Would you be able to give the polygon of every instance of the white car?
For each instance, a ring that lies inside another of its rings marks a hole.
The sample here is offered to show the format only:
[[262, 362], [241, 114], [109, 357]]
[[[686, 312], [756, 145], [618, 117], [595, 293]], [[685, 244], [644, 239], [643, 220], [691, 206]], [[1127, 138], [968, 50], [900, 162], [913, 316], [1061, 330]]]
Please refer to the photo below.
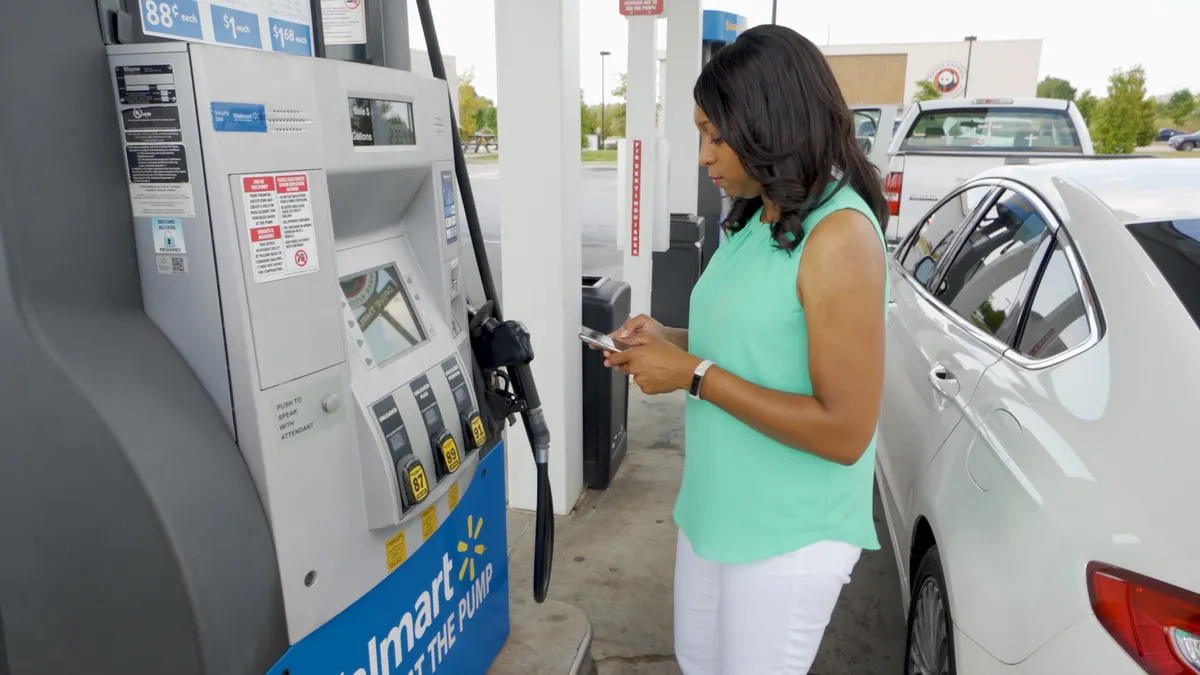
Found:
[[887, 364], [876, 473], [908, 611], [907, 674], [1200, 674], [1200, 281], [1200, 159], [1073, 160], [1050, 164], [997, 167], [965, 182], [931, 209], [891, 256], [892, 301], [888, 311]]

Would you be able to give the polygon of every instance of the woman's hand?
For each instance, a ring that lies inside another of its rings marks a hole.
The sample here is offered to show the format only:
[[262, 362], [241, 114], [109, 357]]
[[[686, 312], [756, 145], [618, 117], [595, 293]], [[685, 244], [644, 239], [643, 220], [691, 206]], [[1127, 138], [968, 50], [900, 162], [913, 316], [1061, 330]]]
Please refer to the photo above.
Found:
[[610, 335], [614, 341], [632, 346], [645, 344], [647, 339], [658, 340], [667, 340], [666, 328], [659, 322], [644, 313], [625, 321], [622, 327]]
[[690, 388], [694, 372], [701, 360], [667, 341], [642, 332], [633, 334], [639, 341], [638, 345], [621, 352], [605, 352], [605, 365], [632, 376], [634, 382], [647, 394], [660, 394]]

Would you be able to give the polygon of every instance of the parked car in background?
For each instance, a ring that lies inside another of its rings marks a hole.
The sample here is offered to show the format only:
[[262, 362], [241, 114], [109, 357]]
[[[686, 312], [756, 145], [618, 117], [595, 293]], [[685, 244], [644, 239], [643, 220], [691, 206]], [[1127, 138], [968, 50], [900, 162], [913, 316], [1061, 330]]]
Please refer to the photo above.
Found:
[[1169, 146], [1178, 151], [1190, 151], [1197, 147], [1200, 147], [1200, 131], [1190, 133], [1175, 135], [1168, 140]]
[[[888, 150], [889, 170], [885, 180], [885, 189], [892, 215], [886, 235], [893, 244], [904, 238], [929, 208], [956, 187], [980, 172], [1003, 165], [1054, 162], [1095, 154], [1085, 121], [1074, 103], [1057, 99], [1033, 98], [977, 98], [968, 100], [949, 99], [917, 103], [911, 106], [899, 125]], [[964, 215], [975, 204], [963, 201]]]
[[1164, 128], [1159, 130], [1159, 131], [1155, 138], [1155, 142], [1167, 142], [1173, 136], [1189, 133], [1183, 130], [1171, 128]]
[[1196, 534], [1196, 476], [1200, 474], [1195, 384], [1200, 379], [1200, 160], [1136, 158], [997, 167], [956, 187], [925, 214], [890, 258], [892, 298], [888, 312], [886, 370], [876, 473], [909, 617], [905, 674], [990, 675], [1046, 674], [1171, 675], [1200, 672], [1200, 542]]
[[888, 148], [902, 118], [902, 110], [901, 106], [880, 104], [882, 105], [859, 105], [851, 106], [857, 142], [880, 172], [881, 180], [887, 171], [888, 163]]

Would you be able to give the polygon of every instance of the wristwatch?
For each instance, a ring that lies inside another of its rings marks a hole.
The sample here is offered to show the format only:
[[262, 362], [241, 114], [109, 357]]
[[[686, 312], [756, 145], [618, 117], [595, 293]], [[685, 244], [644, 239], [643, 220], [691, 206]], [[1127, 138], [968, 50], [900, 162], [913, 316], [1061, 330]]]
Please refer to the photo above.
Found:
[[700, 400], [700, 389], [703, 378], [708, 369], [713, 365], [711, 361], [703, 360], [696, 368], [694, 372], [691, 385], [689, 390], [689, 394], [693, 399]]

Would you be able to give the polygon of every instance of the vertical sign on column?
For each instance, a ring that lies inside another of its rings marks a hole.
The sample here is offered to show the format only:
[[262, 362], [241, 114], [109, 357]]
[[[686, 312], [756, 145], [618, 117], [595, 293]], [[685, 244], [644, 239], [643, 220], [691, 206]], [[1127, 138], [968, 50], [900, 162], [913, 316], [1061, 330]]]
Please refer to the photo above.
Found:
[[640, 248], [640, 207], [641, 185], [641, 170], [642, 140], [633, 140], [632, 174], [631, 223], [630, 251], [632, 256], [639, 256]]

